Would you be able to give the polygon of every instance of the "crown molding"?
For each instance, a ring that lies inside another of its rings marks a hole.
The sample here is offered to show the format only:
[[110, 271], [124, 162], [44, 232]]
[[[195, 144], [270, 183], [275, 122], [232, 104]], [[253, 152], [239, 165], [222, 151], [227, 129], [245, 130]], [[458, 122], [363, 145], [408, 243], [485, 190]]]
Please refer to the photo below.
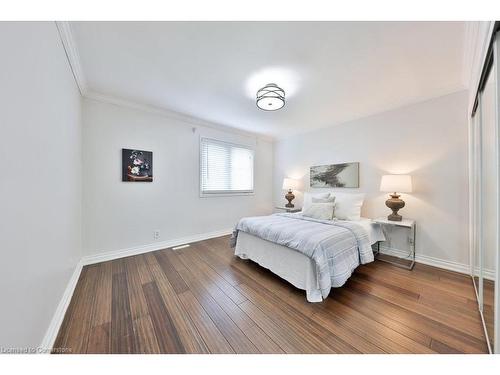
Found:
[[70, 23], [67, 21], [55, 21], [56, 26], [58, 30], [70, 67], [77, 85], [82, 96], [84, 96], [88, 89], [87, 82], [81, 66], [79, 53], [75, 43]]
[[158, 115], [171, 119], [197, 126], [201, 126], [263, 140], [270, 142], [274, 142], [274, 138], [266, 135], [250, 132], [226, 125], [215, 123], [193, 116], [170, 110], [166, 108], [152, 105], [133, 100], [126, 99], [122, 97], [101, 93], [93, 90], [89, 87], [82, 68], [80, 57], [71, 28], [70, 22], [66, 21], [55, 21], [56, 25], [73, 75], [82, 97], [92, 100], [106, 103], [141, 111]]
[[105, 103], [127, 108], [139, 111], [157, 115], [173, 120], [179, 121], [185, 123], [195, 126], [199, 126], [244, 136], [269, 142], [273, 142], [276, 140], [273, 137], [262, 134], [254, 133], [229, 126], [211, 122], [200, 118], [174, 111], [165, 108], [138, 102], [139, 101], [125, 99], [117, 96], [101, 93], [87, 89], [82, 96], [86, 99]]

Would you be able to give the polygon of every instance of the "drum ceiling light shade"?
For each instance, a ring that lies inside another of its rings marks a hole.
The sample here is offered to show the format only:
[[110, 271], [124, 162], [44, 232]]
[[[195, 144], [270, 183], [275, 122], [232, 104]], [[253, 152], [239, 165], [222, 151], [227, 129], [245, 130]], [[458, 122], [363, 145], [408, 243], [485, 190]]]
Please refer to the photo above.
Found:
[[285, 105], [285, 91], [273, 83], [269, 83], [257, 92], [257, 96], [256, 103], [259, 108], [266, 111], [272, 111], [277, 110], [281, 108]]

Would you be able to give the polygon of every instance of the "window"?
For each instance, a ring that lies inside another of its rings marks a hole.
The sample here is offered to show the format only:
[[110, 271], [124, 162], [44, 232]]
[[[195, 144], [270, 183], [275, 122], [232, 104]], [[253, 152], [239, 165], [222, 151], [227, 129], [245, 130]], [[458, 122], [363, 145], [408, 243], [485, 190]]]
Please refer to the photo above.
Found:
[[253, 177], [254, 155], [253, 150], [247, 147], [207, 138], [200, 138], [200, 186], [201, 196], [205, 196], [225, 194], [249, 194], [253, 193]]

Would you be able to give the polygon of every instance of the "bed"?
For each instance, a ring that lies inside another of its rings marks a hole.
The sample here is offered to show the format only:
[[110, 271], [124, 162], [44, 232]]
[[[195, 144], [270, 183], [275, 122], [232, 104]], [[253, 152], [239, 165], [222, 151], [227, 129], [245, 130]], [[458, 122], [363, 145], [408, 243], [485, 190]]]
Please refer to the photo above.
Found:
[[374, 260], [371, 245], [385, 238], [379, 225], [372, 223], [370, 219], [362, 218], [358, 220], [319, 220], [304, 216], [300, 213], [282, 213], [265, 216], [243, 218], [237, 225], [233, 234], [231, 244], [235, 250], [235, 255], [243, 259], [249, 259], [268, 269], [297, 288], [306, 291], [306, 297], [308, 302], [321, 302], [329, 295], [331, 288], [339, 287], [343, 285], [359, 265], [368, 263]]

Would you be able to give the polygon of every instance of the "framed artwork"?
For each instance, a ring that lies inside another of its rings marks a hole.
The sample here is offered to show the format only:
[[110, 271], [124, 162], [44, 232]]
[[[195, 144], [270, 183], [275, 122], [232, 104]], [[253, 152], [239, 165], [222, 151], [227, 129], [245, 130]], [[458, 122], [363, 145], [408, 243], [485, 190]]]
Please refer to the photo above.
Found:
[[149, 151], [130, 149], [122, 149], [122, 181], [131, 182], [153, 182], [153, 153]]
[[359, 188], [359, 162], [353, 162], [349, 163], [345, 163], [310, 167], [310, 187], [317, 188], [337, 188], [341, 187], [346, 188]]

